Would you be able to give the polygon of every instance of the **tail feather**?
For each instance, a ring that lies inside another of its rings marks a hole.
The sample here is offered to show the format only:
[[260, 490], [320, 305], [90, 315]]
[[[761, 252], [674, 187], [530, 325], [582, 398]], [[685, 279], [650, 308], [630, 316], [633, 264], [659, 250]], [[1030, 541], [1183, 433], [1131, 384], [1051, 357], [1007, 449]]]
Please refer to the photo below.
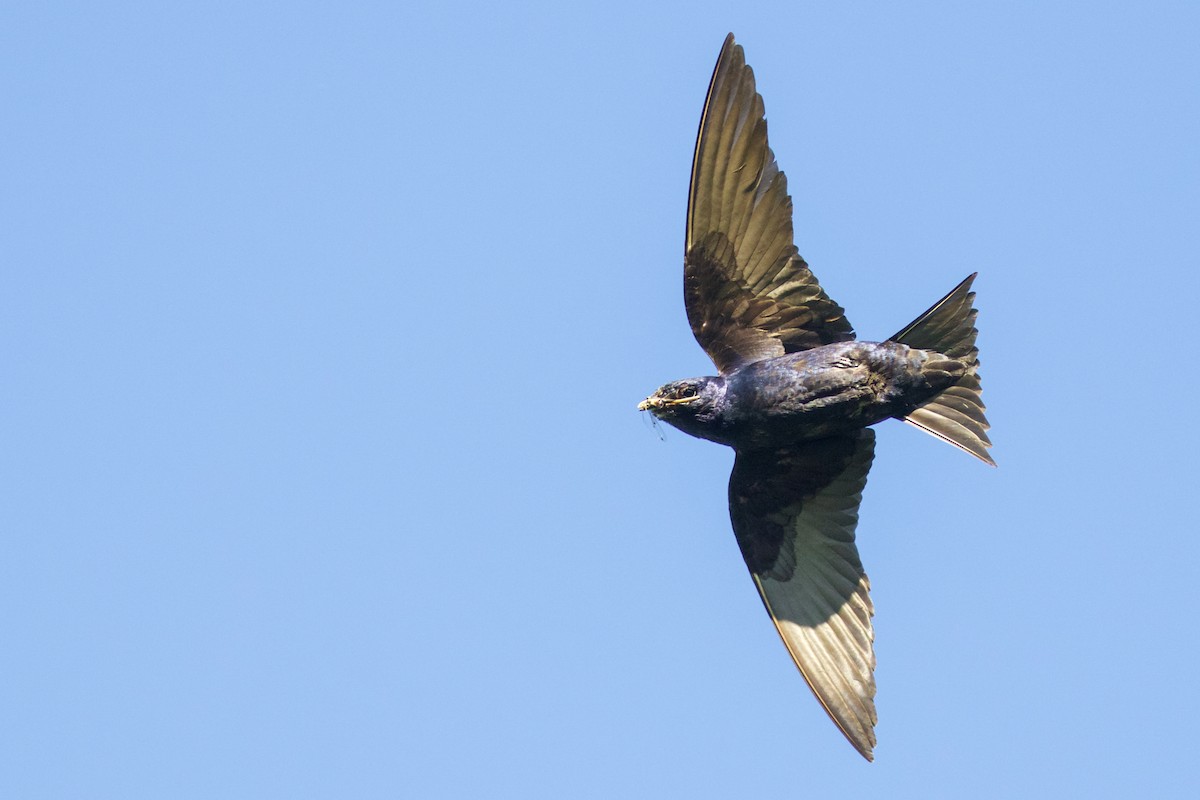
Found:
[[977, 273], [973, 273], [924, 313], [889, 339], [915, 348], [935, 351], [949, 357], [966, 361], [973, 361], [978, 352], [975, 343], [977, 332], [974, 325], [977, 312], [972, 306], [975, 295], [970, 289]]
[[952, 444], [991, 465], [996, 465], [987, 450], [992, 445], [986, 432], [990, 427], [984, 412], [986, 408], [981, 398], [981, 387], [978, 373], [978, 350], [975, 344], [977, 330], [974, 325], [977, 313], [973, 307], [974, 293], [969, 290], [976, 274], [972, 274], [931, 308], [890, 339], [896, 342], [937, 354], [925, 366], [935, 371], [946, 357], [967, 367], [966, 372], [956, 383], [906, 416], [904, 421]]

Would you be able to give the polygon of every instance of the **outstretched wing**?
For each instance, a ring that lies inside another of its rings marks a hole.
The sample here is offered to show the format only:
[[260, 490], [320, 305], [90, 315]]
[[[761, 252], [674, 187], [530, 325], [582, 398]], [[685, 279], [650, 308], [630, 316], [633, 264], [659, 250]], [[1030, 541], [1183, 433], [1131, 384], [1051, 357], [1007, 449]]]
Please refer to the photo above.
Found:
[[738, 543], [772, 621], [800, 671], [825, 710], [859, 752], [872, 761], [876, 722], [872, 614], [868, 580], [854, 544], [858, 510], [874, 450], [874, 432], [866, 429], [855, 434], [828, 438], [782, 449], [738, 452], [730, 482], [730, 513]]
[[784, 177], [768, 144], [764, 106], [741, 48], [729, 34], [714, 71], [698, 133], [690, 187], [685, 256], [685, 305], [694, 335], [723, 375], [749, 362], [855, 338], [842, 308], [827, 297], [793, 243], [792, 206]]

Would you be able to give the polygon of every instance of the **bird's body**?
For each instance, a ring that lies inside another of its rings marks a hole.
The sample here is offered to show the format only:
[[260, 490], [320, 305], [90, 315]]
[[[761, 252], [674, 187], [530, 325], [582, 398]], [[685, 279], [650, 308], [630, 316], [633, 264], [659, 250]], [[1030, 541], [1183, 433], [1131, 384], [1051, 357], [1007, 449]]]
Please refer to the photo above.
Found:
[[[691, 379], [673, 385], [702, 385], [708, 390], [696, 403], [660, 406], [649, 398], [643, 407], [690, 435], [745, 450], [794, 444], [852, 432], [893, 417], [902, 418], [955, 382], [970, 366], [939, 354], [893, 342], [871, 343], [851, 340], [750, 363], [726, 376]], [[930, 363], [939, 369], [924, 369]]]
[[[875, 714], [873, 605], [855, 541], [859, 506], [874, 453], [873, 425], [890, 418], [903, 419], [992, 465], [979, 377], [971, 275], [909, 325], [883, 342], [859, 342], [842, 309], [825, 294], [792, 242], [791, 198], [768, 144], [764, 108], [743, 53], [730, 34], [714, 70], [698, 133], [689, 196], [684, 268], [684, 301], [693, 334], [717, 366], [719, 375], [667, 383], [638, 406], [690, 435], [733, 447], [736, 457], [729, 484], [729, 509], [735, 537], [771, 620], [815, 696], [849, 741], [867, 759], [873, 758]], [[968, 505], [940, 504], [942, 517], [970, 514]]]

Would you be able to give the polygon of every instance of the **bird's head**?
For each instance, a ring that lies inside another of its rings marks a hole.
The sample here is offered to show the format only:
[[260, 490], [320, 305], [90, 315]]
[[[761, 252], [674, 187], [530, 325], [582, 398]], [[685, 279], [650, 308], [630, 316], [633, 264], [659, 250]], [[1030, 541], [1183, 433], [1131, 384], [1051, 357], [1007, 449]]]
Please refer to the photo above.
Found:
[[675, 381], [664, 385], [638, 405], [638, 410], [649, 411], [657, 418], [695, 435], [693, 428], [697, 425], [703, 426], [714, 421], [718, 414], [724, 392], [724, 382], [723, 378], [703, 377]]

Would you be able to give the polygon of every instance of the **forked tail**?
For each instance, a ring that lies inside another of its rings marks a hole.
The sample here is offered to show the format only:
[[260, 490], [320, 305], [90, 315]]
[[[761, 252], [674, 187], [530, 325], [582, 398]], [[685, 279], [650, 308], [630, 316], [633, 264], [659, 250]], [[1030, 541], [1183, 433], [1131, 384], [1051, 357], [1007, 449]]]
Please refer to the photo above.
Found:
[[[978, 350], [975, 344], [977, 330], [974, 324], [977, 313], [972, 304], [976, 294], [969, 289], [977, 274], [971, 274], [947, 295], [889, 340], [915, 348], [930, 351], [967, 367], [965, 374], [952, 386], [917, 408], [903, 420], [962, 449], [991, 465], [996, 464], [987, 451], [991, 444], [986, 432], [990, 426], [985, 416], [985, 407], [981, 398], [981, 386], [978, 374]], [[938, 363], [936, 359], [926, 363], [926, 369], [937, 369]]]

